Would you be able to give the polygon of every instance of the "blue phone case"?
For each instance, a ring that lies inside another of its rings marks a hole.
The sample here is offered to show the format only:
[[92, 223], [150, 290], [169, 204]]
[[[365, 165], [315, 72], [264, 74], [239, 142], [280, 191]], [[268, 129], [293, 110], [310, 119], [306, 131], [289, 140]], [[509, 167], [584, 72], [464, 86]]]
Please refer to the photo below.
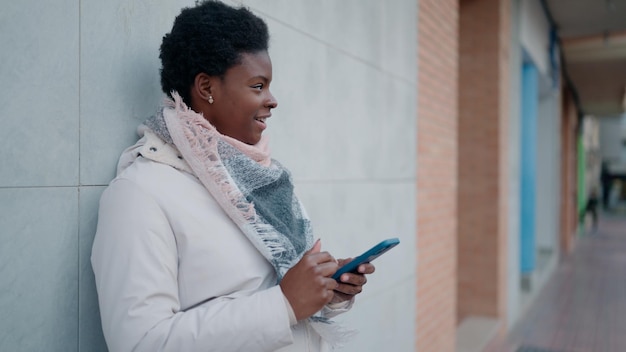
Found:
[[353, 260], [339, 268], [336, 272], [332, 277], [333, 279], [338, 280], [343, 273], [352, 272], [356, 272], [359, 265], [370, 262], [386, 252], [400, 243], [399, 238], [390, 238], [379, 243], [361, 255], [353, 259]]

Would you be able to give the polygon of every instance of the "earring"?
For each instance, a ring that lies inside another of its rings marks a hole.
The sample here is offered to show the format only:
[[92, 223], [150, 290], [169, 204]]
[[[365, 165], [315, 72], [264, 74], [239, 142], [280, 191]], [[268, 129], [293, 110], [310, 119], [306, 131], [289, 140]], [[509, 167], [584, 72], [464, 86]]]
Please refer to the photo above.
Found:
[[208, 100], [209, 104], [213, 104], [214, 103], [214, 99], [213, 99], [212, 95], [209, 95]]

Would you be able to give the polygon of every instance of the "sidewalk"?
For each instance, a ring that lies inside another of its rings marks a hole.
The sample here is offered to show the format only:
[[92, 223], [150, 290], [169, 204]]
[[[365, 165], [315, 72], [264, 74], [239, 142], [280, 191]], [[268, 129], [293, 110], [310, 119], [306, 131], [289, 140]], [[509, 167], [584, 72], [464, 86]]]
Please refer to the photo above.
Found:
[[561, 262], [532, 305], [504, 341], [494, 343], [486, 351], [493, 352], [626, 352], [626, 214], [616, 215], [609, 214], [600, 217], [600, 226], [595, 234], [580, 237], [574, 251]]

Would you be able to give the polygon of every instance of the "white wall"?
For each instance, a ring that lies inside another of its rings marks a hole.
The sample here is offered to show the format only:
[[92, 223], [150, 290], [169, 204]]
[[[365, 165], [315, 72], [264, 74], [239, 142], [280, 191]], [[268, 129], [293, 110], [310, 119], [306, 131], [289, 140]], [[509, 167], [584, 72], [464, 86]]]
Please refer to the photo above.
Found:
[[622, 143], [622, 139], [626, 136], [626, 124], [623, 122], [626, 121], [626, 115], [621, 116], [605, 117], [599, 118], [600, 151], [602, 158], [608, 160], [613, 163], [626, 163], [626, 149]]
[[545, 87], [540, 98], [538, 106], [537, 133], [537, 180], [535, 217], [536, 221], [536, 248], [551, 249], [556, 253], [558, 245], [560, 210], [560, 180], [559, 182], [561, 164], [560, 129], [560, 94], [556, 91], [551, 91]]
[[508, 143], [508, 157], [509, 165], [508, 169], [509, 175], [508, 191], [509, 195], [508, 210], [508, 231], [507, 302], [507, 326], [513, 326], [520, 316], [520, 191], [521, 123], [520, 119], [521, 111], [521, 82], [522, 52], [520, 35], [521, 27], [520, 12], [521, 0], [511, 0], [511, 25], [510, 81], [510, 111]]
[[[112, 179], [118, 154], [136, 139], [135, 126], [155, 111], [160, 100], [158, 48], [162, 37], [168, 30], [181, 7], [193, 5], [193, 0], [125, 0], [97, 1], [62, 0], [52, 3], [29, 0], [7, 2], [0, 13], [0, 77], [1, 85], [0, 172], [0, 293], [0, 311], [5, 318], [0, 324], [1, 350], [104, 351], [89, 255], [96, 221], [97, 201], [105, 185]], [[414, 345], [415, 282], [416, 58], [417, 2], [412, 0], [288, 1], [250, 1], [242, 1], [267, 20], [272, 35], [270, 52], [274, 65], [273, 91], [280, 106], [268, 123], [275, 157], [292, 170], [296, 180], [296, 189], [309, 211], [324, 247], [338, 257], [355, 255], [385, 237], [399, 236], [403, 244], [377, 261], [377, 273], [371, 277], [354, 310], [340, 319], [362, 332], [346, 350], [412, 350]]]
[[408, 0], [383, 2], [376, 0], [326, 1], [285, 1], [245, 0], [244, 4], [266, 18], [272, 35], [270, 52], [274, 68], [273, 92], [280, 104], [268, 123], [272, 149], [276, 157], [293, 172], [296, 182], [296, 190], [307, 207], [325, 249], [339, 257], [355, 256], [380, 240], [398, 236], [402, 244], [377, 261], [377, 274], [371, 277], [355, 308], [339, 320], [361, 332], [344, 351], [408, 351], [414, 349], [416, 278], [415, 264], [416, 90], [417, 1]]
[[521, 28], [520, 37], [522, 44], [541, 74], [547, 74], [549, 71], [549, 40], [550, 28], [549, 23], [544, 13], [539, 0], [520, 0], [520, 8]]
[[62, 0], [52, 2], [26, 0], [5, 2], [0, 13], [0, 114], [1, 118], [0, 137], [0, 211], [0, 305], [0, 351], [85, 351], [94, 352], [106, 350], [101, 331], [94, 283], [89, 259], [96, 220], [97, 202], [103, 188], [114, 175], [117, 156], [124, 147], [136, 139], [135, 129], [138, 122], [150, 115], [161, 100], [158, 73], [158, 48], [162, 35], [170, 29], [174, 17], [183, 5], [192, 5], [193, 1], [130, 1], [126, 0], [98, 1]]

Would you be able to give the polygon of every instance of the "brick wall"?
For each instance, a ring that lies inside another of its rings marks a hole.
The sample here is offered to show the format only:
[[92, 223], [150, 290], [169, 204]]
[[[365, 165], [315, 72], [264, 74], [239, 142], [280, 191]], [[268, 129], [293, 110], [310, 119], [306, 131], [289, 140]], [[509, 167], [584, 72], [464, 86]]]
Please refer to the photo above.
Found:
[[417, 298], [416, 347], [418, 351], [432, 351], [437, 352], [454, 351], [456, 326], [456, 287], [457, 175], [458, 67], [458, 0], [420, 0], [418, 12], [418, 115], [417, 229], [418, 260], [417, 267]]
[[459, 321], [468, 316], [485, 316], [496, 317], [504, 321], [506, 313], [507, 205], [508, 201], [507, 182], [507, 144], [509, 109], [509, 85], [510, 5], [508, 0], [479, 0], [475, 1], [460, 1], [459, 128], [459, 145], [458, 244], [458, 266], [457, 311]]
[[498, 80], [499, 86], [499, 138], [498, 142], [499, 158], [499, 171], [498, 175], [499, 185], [498, 201], [499, 205], [497, 214], [499, 221], [498, 231], [496, 238], [498, 242], [497, 255], [499, 261], [497, 269], [498, 290], [496, 306], [498, 312], [497, 317], [502, 321], [500, 332], [505, 332], [508, 328], [506, 323], [507, 319], [508, 281], [508, 225], [509, 213], [508, 209], [509, 199], [509, 149], [510, 102], [511, 68], [510, 62], [511, 44], [511, 0], [501, 0], [499, 1], [491, 1], [498, 8], [499, 18], [498, 38], [499, 42], [499, 76]]
[[578, 222], [577, 207], [577, 146], [576, 142], [577, 116], [577, 110], [573, 100], [572, 94], [569, 89], [562, 88], [561, 131], [561, 188], [560, 241], [562, 254], [570, 252], [573, 247]]

